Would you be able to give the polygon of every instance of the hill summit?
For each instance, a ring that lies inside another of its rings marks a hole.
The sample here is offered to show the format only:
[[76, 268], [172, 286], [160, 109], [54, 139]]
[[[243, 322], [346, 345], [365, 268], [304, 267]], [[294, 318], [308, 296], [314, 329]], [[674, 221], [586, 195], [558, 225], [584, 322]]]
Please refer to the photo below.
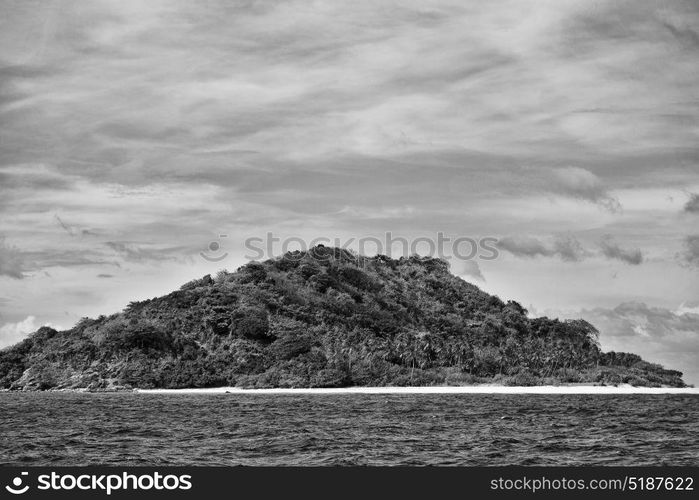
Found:
[[189, 282], [166, 296], [130, 303], [122, 312], [94, 319], [84, 318], [70, 330], [58, 331], [44, 326], [17, 345], [0, 351], [0, 388], [15, 390], [40, 390], [66, 388], [96, 390], [233, 386], [254, 388], [273, 387], [308, 387], [454, 385], [494, 383], [509, 385], [531, 385], [567, 383], [630, 384], [641, 386], [685, 386], [680, 373], [645, 361], [635, 354], [600, 351], [597, 329], [585, 321], [527, 317], [527, 311], [515, 301], [504, 301], [451, 274], [446, 261], [418, 256], [397, 259], [359, 256], [342, 249], [319, 246], [305, 252], [293, 252], [261, 263], [252, 261], [232, 273], [224, 271]]

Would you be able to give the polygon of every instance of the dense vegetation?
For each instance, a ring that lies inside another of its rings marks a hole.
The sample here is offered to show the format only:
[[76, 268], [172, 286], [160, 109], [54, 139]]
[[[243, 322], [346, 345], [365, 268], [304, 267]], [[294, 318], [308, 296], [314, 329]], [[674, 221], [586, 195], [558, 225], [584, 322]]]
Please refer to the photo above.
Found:
[[646, 362], [634, 354], [600, 352], [596, 328], [582, 320], [567, 321], [545, 318], [529, 319], [524, 308], [514, 301], [505, 302], [450, 274], [445, 261], [415, 256], [393, 260], [383, 256], [364, 258], [339, 249], [319, 246], [308, 252], [292, 252], [279, 259], [247, 264], [234, 273], [220, 272], [215, 279], [208, 276], [191, 282], [167, 296], [130, 304], [122, 313], [91, 319], [85, 318], [70, 330], [59, 332], [45, 326], [14, 347], [0, 351], [0, 388], [16, 389], [87, 388], [94, 390], [135, 387], [183, 388], [234, 385], [245, 387], [335, 387], [355, 385], [459, 385], [492, 382], [511, 385], [587, 383], [684, 386], [679, 372]]

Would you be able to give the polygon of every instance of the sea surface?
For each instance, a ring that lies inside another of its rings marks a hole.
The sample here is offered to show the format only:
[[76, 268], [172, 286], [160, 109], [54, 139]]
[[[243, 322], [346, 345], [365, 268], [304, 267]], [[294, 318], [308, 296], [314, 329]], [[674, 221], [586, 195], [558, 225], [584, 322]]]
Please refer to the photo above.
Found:
[[362, 395], [352, 394], [255, 395], [211, 394], [166, 394], [0, 393], [0, 465], [17, 465], [413, 465], [699, 465], [699, 395], [549, 395], [417, 394]]

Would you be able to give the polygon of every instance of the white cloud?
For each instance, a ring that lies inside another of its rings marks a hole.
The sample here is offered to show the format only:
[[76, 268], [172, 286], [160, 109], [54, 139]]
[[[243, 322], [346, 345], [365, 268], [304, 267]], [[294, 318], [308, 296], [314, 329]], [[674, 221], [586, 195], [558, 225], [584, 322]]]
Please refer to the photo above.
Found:
[[19, 250], [6, 244], [4, 238], [0, 236], [0, 277], [5, 276], [17, 279], [22, 279], [24, 276], [24, 259]]
[[603, 255], [608, 258], [617, 260], [632, 265], [640, 265], [643, 261], [643, 255], [640, 249], [635, 248], [631, 249], [623, 248], [616, 243], [611, 235], [606, 235], [599, 243]]
[[688, 314], [699, 315], [699, 303], [695, 302], [695, 303], [690, 302], [688, 303], [683, 302], [678, 308], [674, 311], [676, 315], [683, 315]]
[[482, 282], [486, 281], [478, 263], [474, 260], [457, 260], [452, 263], [451, 270], [455, 275], [467, 278], [471, 278]]
[[598, 204], [611, 212], [618, 212], [622, 209], [621, 205], [617, 199], [609, 194], [601, 179], [593, 173], [583, 168], [577, 167], [563, 167], [565, 168], [554, 169], [552, 173], [556, 183], [551, 187], [559, 189], [561, 193], [577, 198]]
[[699, 384], [699, 314], [695, 313], [696, 308], [687, 308], [684, 304], [675, 311], [660, 307], [653, 307], [641, 302], [625, 302], [612, 309], [600, 308], [582, 310], [568, 316], [580, 315], [599, 329], [603, 349], [638, 353], [649, 361], [662, 363], [668, 368], [677, 369], [685, 373], [685, 382]]
[[37, 324], [35, 316], [29, 316], [21, 321], [14, 323], [7, 323], [0, 327], [0, 349], [14, 344], [22, 340], [29, 334], [37, 330], [41, 325]]

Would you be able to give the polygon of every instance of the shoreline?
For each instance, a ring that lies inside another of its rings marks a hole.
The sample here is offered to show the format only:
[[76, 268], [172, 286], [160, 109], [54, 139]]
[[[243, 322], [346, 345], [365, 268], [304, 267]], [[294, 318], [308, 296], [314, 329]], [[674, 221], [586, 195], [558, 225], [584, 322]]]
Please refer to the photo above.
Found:
[[610, 386], [595, 386], [591, 385], [575, 386], [509, 386], [487, 385], [476, 385], [472, 386], [433, 386], [411, 387], [355, 387], [333, 388], [284, 388], [244, 389], [236, 387], [161, 389], [133, 389], [133, 393], [146, 394], [238, 394], [307, 394], [311, 395], [330, 394], [545, 394], [615, 394], [619, 395], [628, 394], [699, 394], [699, 388], [681, 388], [661, 387], [657, 388], [643, 387], [635, 387], [630, 385]]

